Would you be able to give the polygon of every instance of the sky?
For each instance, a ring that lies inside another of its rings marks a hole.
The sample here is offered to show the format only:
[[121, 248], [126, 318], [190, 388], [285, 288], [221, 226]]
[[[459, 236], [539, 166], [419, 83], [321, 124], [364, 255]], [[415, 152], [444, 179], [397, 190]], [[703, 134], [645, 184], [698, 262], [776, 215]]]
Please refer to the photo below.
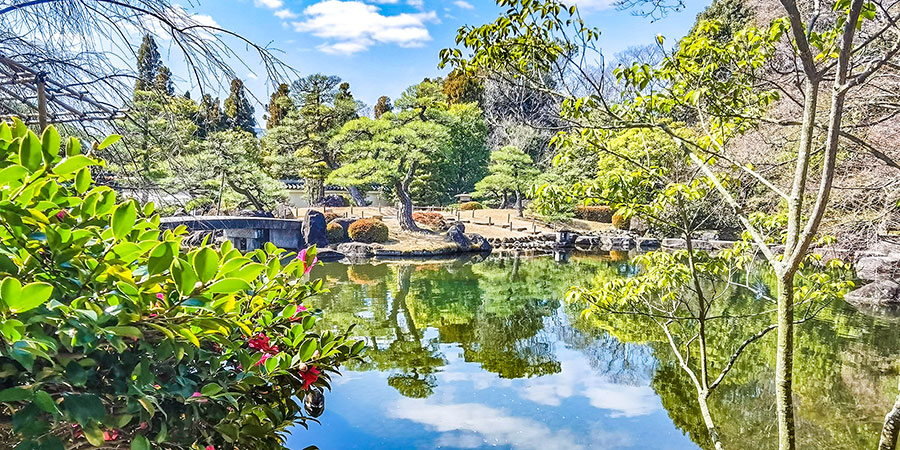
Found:
[[[318, 73], [338, 76], [350, 83], [354, 97], [372, 107], [382, 94], [395, 99], [409, 86], [427, 77], [436, 77], [447, 73], [437, 68], [440, 49], [453, 46], [457, 30], [464, 25], [479, 25], [494, 21], [502, 10], [491, 0], [198, 0], [186, 9], [204, 20], [241, 34], [256, 43], [270, 46], [282, 60], [303, 75]], [[686, 9], [656, 20], [616, 9], [610, 0], [575, 0], [586, 22], [602, 31], [600, 45], [607, 58], [631, 46], [653, 44], [656, 34], [662, 34], [670, 43], [687, 33], [699, 12], [709, 4], [709, 0], [686, 0]], [[248, 65], [235, 70], [258, 100], [265, 102], [274, 88], [249, 52], [244, 59]], [[255, 105], [258, 121], [264, 112], [262, 105]]]

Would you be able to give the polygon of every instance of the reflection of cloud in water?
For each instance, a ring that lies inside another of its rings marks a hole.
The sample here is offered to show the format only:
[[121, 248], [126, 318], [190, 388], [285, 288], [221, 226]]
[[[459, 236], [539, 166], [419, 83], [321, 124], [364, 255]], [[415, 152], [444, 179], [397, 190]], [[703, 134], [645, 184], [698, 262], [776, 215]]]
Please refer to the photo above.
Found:
[[534, 420], [507, 415], [504, 411], [476, 403], [434, 404], [426, 400], [404, 398], [400, 400], [387, 413], [393, 418], [410, 420], [430, 427], [442, 434], [435, 443], [434, 447], [478, 448], [485, 445], [498, 446], [509, 446], [517, 450], [545, 450], [558, 449], [576, 450], [587, 448], [576, 441], [574, 436], [568, 431], [553, 432], [548, 426]]
[[596, 373], [583, 358], [573, 355], [571, 351], [565, 350], [558, 353], [562, 368], [561, 374], [524, 380], [524, 385], [519, 390], [520, 397], [542, 405], [559, 406], [563, 400], [572, 397], [584, 397], [596, 408], [613, 411], [611, 417], [632, 417], [650, 414], [660, 408], [659, 402], [652, 388], [648, 386], [613, 383], [605, 376]]

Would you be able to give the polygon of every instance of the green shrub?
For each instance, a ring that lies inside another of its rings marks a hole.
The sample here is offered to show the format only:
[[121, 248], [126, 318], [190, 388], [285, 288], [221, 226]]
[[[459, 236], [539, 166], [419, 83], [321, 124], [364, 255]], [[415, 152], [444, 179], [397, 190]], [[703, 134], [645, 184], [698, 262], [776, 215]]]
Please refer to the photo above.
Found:
[[[19, 120], [0, 126], [0, 230], [0, 365], [3, 369], [0, 406], [12, 425], [3, 432], [26, 448], [150, 448], [151, 439], [172, 448], [230, 448], [283, 449], [287, 430], [310, 419], [303, 411], [303, 396], [329, 387], [330, 373], [359, 353], [364, 344], [316, 327], [318, 317], [301, 304], [322, 290], [321, 283], [300, 281], [316, 261], [314, 248], [295, 257], [272, 245], [243, 255], [227, 241], [220, 246], [205, 245], [190, 249], [182, 249], [183, 231], [161, 231], [152, 204], [141, 207], [133, 200], [120, 200], [109, 186], [93, 186], [90, 169], [103, 163], [81, 153], [79, 140], [69, 138], [60, 156], [61, 139], [54, 128], [48, 128], [40, 139]], [[98, 146], [101, 150], [117, 140], [114, 135]]]
[[340, 224], [334, 222], [330, 222], [327, 226], [326, 233], [328, 242], [333, 243], [338, 243], [343, 242], [347, 240], [347, 233], [344, 229]]
[[605, 223], [611, 223], [613, 216], [613, 210], [608, 206], [578, 206], [575, 211], [575, 218], [590, 221]]
[[386, 225], [381, 221], [370, 219], [361, 219], [354, 222], [349, 226], [348, 231], [350, 239], [356, 242], [370, 243], [383, 242], [387, 241], [389, 237], [389, 231]]
[[459, 206], [459, 210], [463, 211], [467, 211], [484, 209], [483, 205], [478, 202], [474, 201], [470, 202], [468, 202], [464, 203]]
[[630, 219], [625, 216], [621, 211], [617, 211], [611, 218], [611, 222], [614, 228], [621, 230], [628, 230], [630, 225]]

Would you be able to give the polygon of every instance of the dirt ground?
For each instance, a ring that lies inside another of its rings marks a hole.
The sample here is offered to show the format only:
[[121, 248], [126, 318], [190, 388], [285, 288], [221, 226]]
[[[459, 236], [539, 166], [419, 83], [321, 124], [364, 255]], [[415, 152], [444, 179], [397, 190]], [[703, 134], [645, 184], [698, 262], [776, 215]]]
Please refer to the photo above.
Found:
[[[519, 218], [515, 209], [484, 209], [471, 211], [434, 211], [441, 213], [448, 222], [458, 220], [464, 223], [466, 233], [477, 233], [486, 238], [499, 238], [528, 236], [533, 233], [554, 232], [562, 226], [553, 226], [530, 216]], [[384, 244], [386, 249], [403, 250], [415, 249], [432, 250], [450, 245], [444, 241], [443, 233], [410, 233], [400, 230], [396, 215], [396, 209], [391, 207], [356, 207], [326, 208], [318, 207], [314, 210], [322, 212], [333, 212], [343, 217], [366, 217], [380, 216], [390, 231], [390, 241]], [[565, 228], [581, 231], [607, 231], [613, 229], [610, 224], [577, 220], [573, 220], [572, 223], [566, 224]], [[304, 217], [308, 208], [298, 208], [296, 212], [297, 217]], [[512, 223], [512, 229], [508, 226]]]

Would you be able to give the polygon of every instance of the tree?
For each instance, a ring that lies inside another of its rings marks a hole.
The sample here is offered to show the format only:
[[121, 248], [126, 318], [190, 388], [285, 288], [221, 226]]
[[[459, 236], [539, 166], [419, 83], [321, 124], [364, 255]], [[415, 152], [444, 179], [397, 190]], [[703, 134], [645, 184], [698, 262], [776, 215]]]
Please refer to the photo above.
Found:
[[[817, 7], [805, 21], [796, 1], [782, 0], [782, 11], [788, 19], [777, 21], [767, 31], [744, 30], [725, 45], [708, 37], [720, 31], [717, 23], [705, 22], [659, 66], [639, 65], [618, 68], [617, 77], [628, 89], [622, 99], [604, 99], [602, 86], [587, 76], [575, 81], [590, 92], [583, 96], [572, 86], [552, 90], [563, 102], [563, 117], [576, 122], [579, 138], [602, 145], [602, 136], [611, 128], [654, 127], [670, 135], [701, 172], [711, 180], [725, 202], [737, 211], [741, 224], [772, 267], [778, 279], [778, 327], [776, 347], [776, 405], [780, 450], [795, 449], [795, 429], [792, 393], [795, 281], [797, 270], [815, 241], [831, 195], [842, 142], [872, 151], [871, 145], [843, 128], [848, 93], [864, 91], [875, 75], [894, 64], [900, 44], [885, 38], [885, 32], [897, 32], [895, 19], [884, 5], [857, 0], [838, 2], [827, 23], [815, 23], [821, 12]], [[535, 2], [503, 1], [510, 12], [489, 25], [461, 28], [457, 39], [470, 52], [464, 55], [460, 49], [443, 49], [443, 62], [471, 72], [481, 70], [514, 73], [540, 84], [541, 80], [522, 70], [524, 59], [536, 67], [568, 73], [590, 74], [583, 52], [592, 52], [600, 31], [573, 17], [577, 10], [561, 8], [557, 1]], [[788, 177], [782, 188], [748, 165], [730, 158], [731, 139], [764, 123], [787, 127], [801, 139], [789, 150], [793, 168], [775, 171]], [[764, 236], [715, 172], [718, 161], [736, 169], [784, 201], [776, 212], [788, 218], [773, 238]], [[681, 133], [668, 126], [668, 116], [678, 106], [686, 106], [696, 112], [700, 128]], [[768, 117], [768, 106], [782, 95], [796, 100], [797, 114], [789, 118]], [[759, 74], [767, 61], [777, 61], [776, 52], [791, 62], [781, 68], [785, 77], [769, 84]], [[820, 121], [819, 99], [828, 96], [827, 119]], [[627, 1], [631, 4], [650, 4], [655, 12], [671, 2]], [[810, 191], [810, 172], [818, 168], [820, 172], [814, 193]], [[664, 81], [663, 90], [645, 90], [651, 81]], [[776, 239], [785, 243], [783, 249], [774, 250], [769, 246]], [[800, 80], [802, 90], [797, 97], [794, 80]], [[491, 51], [503, 43], [503, 54]], [[560, 35], [569, 37], [560, 46]], [[730, 76], [721, 77], [726, 67]]]
[[381, 96], [377, 101], [373, 111], [375, 119], [379, 119], [383, 114], [387, 112], [391, 112], [393, 109], [390, 98], [386, 96]]
[[155, 81], [162, 67], [160, 55], [157, 45], [151, 34], [144, 34], [143, 40], [137, 55], [137, 70], [135, 86], [135, 91], [144, 91], [151, 90], [155, 85]]
[[[171, 96], [175, 96], [174, 84], [173, 84], [171, 71], [166, 66], [159, 66], [153, 85], [153, 89], [166, 95]], [[190, 99], [189, 95], [186, 99]]]
[[[40, 138], [19, 121], [0, 124], [0, 158], [7, 169], [0, 178], [2, 228], [0, 232], [0, 363], [5, 367], [0, 402], [11, 423], [12, 447], [78, 449], [88, 447], [151, 448], [151, 441], [163, 441], [172, 448], [231, 447], [281, 450], [290, 428], [314, 420], [315, 412], [304, 412], [302, 397], [321, 395], [338, 367], [358, 355], [364, 343], [351, 340], [347, 334], [314, 327], [320, 318], [302, 305], [321, 292], [321, 283], [302, 280], [316, 262], [314, 248], [297, 256], [271, 246], [244, 256], [229, 243], [186, 247], [184, 230], [161, 230], [152, 203], [141, 207], [132, 199], [121, 200], [110, 187], [93, 185], [91, 171], [102, 162], [84, 154], [79, 140], [70, 137], [65, 144], [52, 126]], [[118, 140], [114, 135], [95, 145], [100, 151]], [[41, 220], [21, 220], [39, 214]]]
[[289, 85], [282, 83], [271, 96], [268, 108], [268, 114], [266, 118], [266, 128], [270, 129], [278, 126], [281, 122], [294, 107], [289, 95]]
[[236, 78], [231, 81], [230, 94], [224, 103], [224, 114], [228, 127], [234, 130], [240, 130], [248, 132], [255, 136], [256, 121], [254, 115], [254, 109], [247, 97], [243, 82]]
[[471, 76], [460, 70], [453, 70], [441, 84], [442, 91], [447, 98], [450, 104], [467, 103], [477, 103], [480, 107], [484, 90], [484, 83], [476, 77]]
[[397, 216], [401, 229], [408, 231], [421, 231], [412, 218], [413, 207], [410, 186], [419, 177], [426, 175], [422, 167], [438, 163], [446, 157], [449, 138], [446, 127], [436, 123], [415, 120], [388, 113], [376, 120], [364, 117], [348, 122], [332, 140], [332, 144], [341, 149], [348, 161], [329, 175], [327, 182], [347, 187], [382, 186], [390, 189], [397, 197]]
[[506, 207], [507, 194], [511, 192], [515, 199], [515, 204], [519, 217], [523, 217], [523, 196], [531, 187], [540, 172], [534, 165], [532, 158], [515, 146], [507, 146], [491, 153], [490, 158], [491, 163], [488, 168], [490, 174], [477, 183], [475, 187], [478, 192], [485, 193], [492, 192], [501, 194], [504, 201], [502, 206]]
[[224, 114], [221, 109], [218, 98], [214, 98], [209, 94], [203, 94], [199, 105], [197, 114], [195, 117], [195, 122], [198, 128], [197, 134], [201, 139], [212, 133], [226, 129]]

